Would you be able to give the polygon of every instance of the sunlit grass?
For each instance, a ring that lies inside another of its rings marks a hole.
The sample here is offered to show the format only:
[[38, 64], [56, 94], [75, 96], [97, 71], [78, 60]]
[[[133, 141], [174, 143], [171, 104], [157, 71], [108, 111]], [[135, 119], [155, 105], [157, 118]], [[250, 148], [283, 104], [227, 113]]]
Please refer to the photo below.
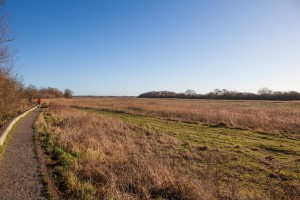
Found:
[[[75, 99], [70, 102], [52, 103], [49, 109], [39, 120], [37, 124], [46, 139], [44, 143], [54, 167], [54, 171], [64, 194], [64, 198], [107, 199], [111, 198], [122, 199], [160, 198], [165, 199], [280, 199], [296, 199], [300, 194], [300, 142], [297, 135], [278, 132], [260, 131], [230, 127], [223, 123], [216, 123], [188, 122], [155, 116], [127, 113], [121, 110], [114, 111], [114, 108], [104, 111], [102, 107], [98, 108], [92, 106], [88, 108], [87, 104], [79, 108]], [[69, 108], [61, 104], [76, 106], [76, 108]]]
[[93, 98], [89, 99], [81, 98], [64, 101], [59, 100], [59, 103], [67, 105], [99, 109], [105, 111], [111, 111], [160, 118], [186, 122], [197, 123], [201, 122], [214, 124], [221, 123], [228, 127], [247, 129], [269, 132], [276, 133], [284, 133], [289, 135], [293, 134], [294, 136], [299, 138], [300, 122], [300, 102], [259, 101], [237, 101], [215, 100], [191, 100], [169, 99], [147, 99], [125, 98]]
[[[171, 135], [182, 141], [181, 148], [194, 148], [195, 150], [200, 149], [205, 146], [207, 149], [216, 150], [220, 152], [226, 152], [233, 160], [229, 161], [233, 171], [240, 174], [243, 180], [243, 184], [250, 185], [262, 189], [263, 186], [266, 191], [270, 185], [263, 185], [263, 181], [267, 180], [276, 182], [276, 180], [268, 179], [275, 171], [280, 169], [281, 173], [290, 176], [290, 178], [300, 181], [299, 163], [300, 153], [300, 140], [285, 137], [285, 136], [252, 131], [227, 128], [223, 128], [213, 127], [209, 125], [178, 122], [147, 117], [133, 115], [122, 113], [118, 113], [103, 111], [95, 111], [101, 114], [116, 117], [125, 121], [142, 127], [147, 130], [147, 129], [170, 134]], [[242, 175], [246, 173], [246, 177]]]

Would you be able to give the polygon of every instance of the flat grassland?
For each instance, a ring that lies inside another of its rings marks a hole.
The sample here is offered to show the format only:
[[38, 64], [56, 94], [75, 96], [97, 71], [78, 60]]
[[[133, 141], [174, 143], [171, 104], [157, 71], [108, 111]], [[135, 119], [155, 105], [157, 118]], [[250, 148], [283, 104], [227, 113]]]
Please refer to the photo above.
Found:
[[75, 98], [67, 100], [51, 100], [50, 106], [39, 118], [36, 124], [36, 128], [40, 133], [40, 138], [48, 158], [49, 165], [63, 198], [68, 199], [202, 199], [300, 199], [300, 102], [248, 101], [196, 100], [161, 99], [109, 98]]

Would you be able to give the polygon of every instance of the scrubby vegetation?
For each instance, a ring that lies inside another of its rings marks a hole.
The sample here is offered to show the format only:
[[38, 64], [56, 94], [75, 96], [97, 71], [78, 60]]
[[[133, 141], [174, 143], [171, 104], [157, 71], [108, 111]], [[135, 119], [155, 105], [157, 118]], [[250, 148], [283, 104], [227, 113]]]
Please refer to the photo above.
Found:
[[[277, 132], [273, 133], [227, 128], [221, 123], [214, 124], [191, 123], [180, 118], [171, 120], [166, 117], [143, 114], [137, 102], [141, 100], [125, 99], [74, 99], [68, 100], [51, 101], [50, 107], [40, 116], [36, 126], [40, 133], [40, 138], [49, 161], [49, 166], [64, 199], [229, 199], [298, 199], [300, 194], [300, 159], [299, 138], [293, 134]], [[166, 106], [163, 101], [142, 100], [140, 105], [149, 104], [161, 104], [161, 110]], [[138, 112], [134, 113], [127, 110], [120, 111], [120, 107], [131, 106], [135, 103]], [[258, 104], [240, 106], [265, 108], [271, 105]], [[297, 107], [294, 105], [284, 104], [276, 105], [281, 108]], [[191, 106], [192, 102], [184, 101], [187, 105]], [[211, 102], [210, 106], [215, 103], [219, 107], [218, 102]], [[104, 109], [105, 106], [112, 109]], [[184, 105], [179, 103], [180, 107]]]
[[63, 93], [59, 89], [50, 87], [46, 88], [42, 88], [38, 89], [37, 87], [33, 85], [29, 85], [23, 89], [23, 97], [30, 100], [34, 99], [43, 98], [58, 98], [63, 97]]
[[21, 94], [22, 86], [18, 78], [13, 72], [13, 55], [10, 48], [8, 44], [11, 40], [11, 38], [9, 35], [8, 25], [6, 17], [2, 14], [4, 1], [0, 0], [0, 14], [1, 12], [0, 19], [0, 126], [10, 117], [21, 110], [23, 105], [25, 106], [22, 102]]
[[15, 78], [11, 76], [10, 71], [7, 69], [0, 68], [0, 127], [5, 121], [5, 120], [13, 116], [25, 107], [26, 107], [26, 103], [22, 102], [21, 93], [21, 88], [19, 82]]

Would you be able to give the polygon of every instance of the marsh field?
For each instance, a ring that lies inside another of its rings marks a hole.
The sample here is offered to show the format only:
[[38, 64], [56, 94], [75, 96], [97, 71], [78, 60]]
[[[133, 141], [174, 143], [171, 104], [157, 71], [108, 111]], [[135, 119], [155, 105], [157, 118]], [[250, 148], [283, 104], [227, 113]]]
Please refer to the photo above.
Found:
[[39, 117], [35, 125], [36, 129], [47, 159], [47, 165], [61, 197], [65, 199], [182, 199], [190, 200], [211, 199], [300, 199], [300, 102], [201, 100], [117, 98], [73, 98], [47, 100], [49, 105]]

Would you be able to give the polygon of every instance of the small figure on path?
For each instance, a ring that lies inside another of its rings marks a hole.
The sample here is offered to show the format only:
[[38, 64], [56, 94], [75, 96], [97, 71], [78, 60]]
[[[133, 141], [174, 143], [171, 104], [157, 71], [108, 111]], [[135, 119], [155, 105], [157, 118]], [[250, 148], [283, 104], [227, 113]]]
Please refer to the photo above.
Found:
[[39, 98], [37, 102], [38, 103], [38, 107], [41, 108], [43, 100], [40, 98]]

